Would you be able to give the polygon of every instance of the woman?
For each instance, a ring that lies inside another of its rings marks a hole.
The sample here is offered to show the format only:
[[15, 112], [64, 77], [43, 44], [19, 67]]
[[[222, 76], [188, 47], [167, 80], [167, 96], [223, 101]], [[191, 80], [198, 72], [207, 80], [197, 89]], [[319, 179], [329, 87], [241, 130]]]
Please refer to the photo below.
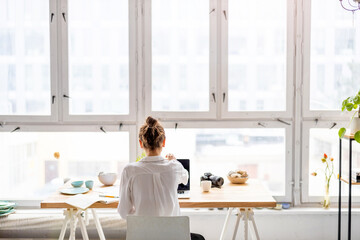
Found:
[[[122, 172], [120, 188], [120, 196], [118, 208], [118, 212], [123, 219], [126, 219], [127, 215], [172, 216], [180, 216], [180, 209], [177, 194], [177, 186], [181, 183], [186, 184], [188, 180], [188, 173], [172, 154], [167, 154], [165, 160], [161, 155], [162, 149], [165, 145], [166, 138], [164, 129], [157, 120], [149, 116], [146, 120], [146, 123], [140, 128], [139, 137], [139, 143], [141, 148], [145, 150], [146, 156], [141, 161], [134, 163], [129, 163]], [[191, 234], [191, 239], [204, 239], [201, 235], [195, 234]]]

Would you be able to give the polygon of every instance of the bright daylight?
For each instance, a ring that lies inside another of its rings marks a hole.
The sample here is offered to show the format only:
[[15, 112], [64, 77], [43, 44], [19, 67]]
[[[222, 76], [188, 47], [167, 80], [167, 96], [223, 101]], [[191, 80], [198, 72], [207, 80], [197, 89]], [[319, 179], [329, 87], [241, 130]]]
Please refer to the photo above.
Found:
[[55, 240], [74, 239], [95, 240], [323, 240], [360, 239], [360, 82], [360, 0], [47, 0], [0, 0], [0, 240]]

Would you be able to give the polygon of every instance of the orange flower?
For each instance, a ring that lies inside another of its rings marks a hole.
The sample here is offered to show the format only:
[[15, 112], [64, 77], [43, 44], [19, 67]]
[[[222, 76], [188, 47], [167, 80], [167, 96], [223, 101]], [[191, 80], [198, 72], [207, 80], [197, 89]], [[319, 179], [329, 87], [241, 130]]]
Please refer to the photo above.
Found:
[[55, 158], [58, 159], [60, 158], [60, 153], [59, 152], [55, 152], [54, 155]]
[[328, 157], [326, 153], [324, 153], [324, 158], [327, 159], [327, 157]]
[[313, 176], [317, 176], [317, 174], [318, 173], [314, 172], [310, 174]]
[[337, 179], [339, 179], [339, 174], [337, 174]]
[[334, 159], [335, 158], [330, 158], [330, 161], [333, 161]]
[[326, 161], [326, 160], [327, 159], [323, 158], [321, 159], [324, 164]]

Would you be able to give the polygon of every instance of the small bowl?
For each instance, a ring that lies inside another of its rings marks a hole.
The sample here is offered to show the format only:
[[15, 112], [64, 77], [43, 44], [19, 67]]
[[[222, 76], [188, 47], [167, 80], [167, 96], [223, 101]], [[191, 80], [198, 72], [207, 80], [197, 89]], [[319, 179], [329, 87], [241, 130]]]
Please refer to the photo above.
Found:
[[94, 182], [93, 180], [88, 180], [85, 182], [85, 186], [89, 189], [91, 190], [93, 188]]
[[71, 185], [76, 188], [81, 187], [82, 186], [84, 182], [82, 181], [75, 181], [71, 182]]
[[247, 183], [245, 182], [249, 179], [247, 178], [235, 178], [228, 176], [227, 177], [231, 183], [236, 184], [242, 184]]
[[100, 182], [103, 184], [107, 186], [110, 186], [114, 184], [117, 179], [117, 174], [115, 173], [99, 173], [98, 177]]

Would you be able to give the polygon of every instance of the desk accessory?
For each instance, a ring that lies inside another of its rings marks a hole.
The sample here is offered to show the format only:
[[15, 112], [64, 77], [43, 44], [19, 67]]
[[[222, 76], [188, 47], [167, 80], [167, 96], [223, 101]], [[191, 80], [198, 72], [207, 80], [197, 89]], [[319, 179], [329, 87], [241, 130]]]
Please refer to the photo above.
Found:
[[201, 181], [200, 184], [201, 187], [203, 192], [209, 192], [211, 188], [212, 182], [207, 180], [203, 180], [205, 181]]
[[93, 180], [88, 180], [85, 182], [85, 186], [91, 190], [93, 188], [94, 182]]
[[216, 187], [221, 188], [221, 187], [224, 183], [224, 179], [222, 177], [211, 174], [213, 173], [207, 172], [206, 174], [205, 172], [203, 176], [201, 176], [200, 181], [204, 181], [207, 180], [212, 182], [212, 186], [210, 187]]
[[71, 185], [75, 188], [81, 187], [82, 186], [84, 182], [82, 181], [75, 181], [71, 182]]
[[110, 186], [114, 184], [117, 178], [117, 174], [115, 173], [107, 173], [101, 172], [98, 174], [98, 178], [100, 182], [106, 186]]
[[238, 184], [245, 184], [248, 179], [248, 175], [246, 171], [240, 170], [236, 170], [234, 171], [230, 171], [227, 175], [227, 177], [231, 183]]
[[76, 188], [70, 188], [60, 189], [59, 191], [63, 194], [71, 195], [80, 194], [86, 193], [90, 190], [88, 188], [80, 187]]

